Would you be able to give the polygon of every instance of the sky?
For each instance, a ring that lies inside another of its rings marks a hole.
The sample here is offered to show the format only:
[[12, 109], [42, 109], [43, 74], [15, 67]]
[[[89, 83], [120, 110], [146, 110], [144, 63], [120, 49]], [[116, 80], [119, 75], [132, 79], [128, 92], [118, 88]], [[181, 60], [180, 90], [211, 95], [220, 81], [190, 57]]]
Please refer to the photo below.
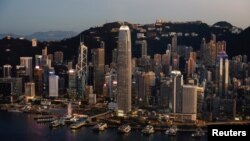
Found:
[[211, 25], [219, 21], [227, 21], [236, 26], [244, 29], [250, 25], [250, 0], [0, 0], [0, 33], [13, 33], [27, 35], [36, 32], [43, 32], [57, 30], [81, 32], [91, 27], [103, 25], [108, 22], [121, 21], [127, 21], [133, 23], [138, 23], [142, 24], [153, 23], [158, 19], [162, 19], [166, 21], [180, 22], [200, 20]]

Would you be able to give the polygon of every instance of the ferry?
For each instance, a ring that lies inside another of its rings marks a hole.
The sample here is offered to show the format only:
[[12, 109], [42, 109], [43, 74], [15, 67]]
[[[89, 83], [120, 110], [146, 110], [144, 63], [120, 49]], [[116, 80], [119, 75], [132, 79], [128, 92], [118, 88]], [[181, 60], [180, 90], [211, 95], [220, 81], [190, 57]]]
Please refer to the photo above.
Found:
[[170, 128], [165, 131], [165, 134], [172, 136], [175, 136], [177, 134], [177, 130], [178, 130], [176, 126], [171, 126]]
[[205, 133], [201, 128], [197, 128], [195, 132], [190, 135], [193, 137], [201, 137], [205, 135]]
[[154, 127], [152, 125], [148, 125], [142, 129], [141, 132], [144, 134], [150, 134], [154, 133]]
[[80, 121], [79, 121], [70, 125], [70, 128], [73, 129], [77, 129], [85, 125], [86, 124], [86, 120], [82, 120]]
[[91, 129], [98, 131], [103, 131], [107, 128], [107, 124], [105, 123], [101, 123], [103, 122], [97, 124]]
[[69, 122], [71, 123], [75, 123], [75, 122], [79, 121], [80, 118], [76, 116], [75, 116], [71, 118], [70, 118]]
[[65, 125], [65, 121], [62, 119], [57, 119], [59, 120], [55, 120], [50, 123], [50, 126], [53, 127], [57, 127], [63, 125]]
[[21, 113], [22, 113], [22, 111], [18, 109], [9, 109], [8, 112]]
[[118, 131], [122, 133], [127, 133], [131, 131], [131, 126], [127, 124], [123, 124], [125, 125], [122, 125], [118, 127]]
[[55, 118], [46, 118], [42, 119], [39, 119], [35, 120], [39, 123], [45, 122], [43, 123], [47, 122], [51, 122], [57, 119]]

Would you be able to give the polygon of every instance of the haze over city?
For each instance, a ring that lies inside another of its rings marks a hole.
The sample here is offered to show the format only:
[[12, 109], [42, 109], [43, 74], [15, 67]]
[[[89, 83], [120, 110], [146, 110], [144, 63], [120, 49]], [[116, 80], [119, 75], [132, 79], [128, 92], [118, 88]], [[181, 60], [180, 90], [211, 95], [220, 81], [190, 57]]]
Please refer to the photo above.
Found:
[[128, 0], [124, 1], [120, 0], [98, 0], [94, 1], [88, 0], [70, 0], [72, 1], [64, 0], [45, 0], [41, 1], [25, 0], [20, 1], [18, 0], [0, 0], [0, 33], [10, 33], [23, 34], [25, 35], [40, 31], [61, 30], [80, 32], [93, 26], [101, 25], [107, 22], [116, 21], [125, 21], [144, 24], [153, 22], [157, 19], [161, 19], [169, 21], [189, 21], [200, 20], [211, 25], [219, 21], [226, 21], [238, 27], [245, 28], [250, 25], [250, 20], [249, 16], [250, 10], [250, 0], [208, 0], [204, 1], [198, 0], [159, 0], [155, 1], [135, 0]]

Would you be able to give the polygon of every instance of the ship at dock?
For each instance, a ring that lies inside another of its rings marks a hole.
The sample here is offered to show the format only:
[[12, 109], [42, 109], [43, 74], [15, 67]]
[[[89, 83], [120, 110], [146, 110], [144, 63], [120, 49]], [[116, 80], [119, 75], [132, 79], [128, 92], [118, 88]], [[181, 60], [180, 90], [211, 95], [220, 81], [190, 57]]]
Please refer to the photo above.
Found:
[[118, 132], [123, 133], [127, 133], [131, 131], [131, 126], [127, 124], [125, 124], [118, 127]]
[[96, 131], [103, 131], [108, 127], [107, 124], [108, 123], [104, 123], [102, 122], [97, 124], [92, 128], [92, 129]]

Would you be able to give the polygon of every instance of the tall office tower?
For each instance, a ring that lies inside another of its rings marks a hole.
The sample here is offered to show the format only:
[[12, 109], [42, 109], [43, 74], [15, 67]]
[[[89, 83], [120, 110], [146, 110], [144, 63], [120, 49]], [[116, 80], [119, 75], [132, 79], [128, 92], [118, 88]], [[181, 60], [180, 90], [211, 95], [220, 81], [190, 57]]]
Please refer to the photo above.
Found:
[[197, 87], [197, 114], [202, 114], [204, 99], [204, 88], [202, 87]]
[[195, 73], [196, 65], [196, 53], [194, 52], [190, 52], [189, 59], [188, 57], [187, 64], [187, 69], [186, 67], [187, 72], [187, 76], [190, 77]]
[[26, 74], [27, 76], [28, 74], [30, 82], [33, 78], [33, 70], [32, 61], [32, 57], [20, 57], [20, 65], [25, 66], [26, 70], [25, 68]]
[[37, 47], [37, 39], [33, 38], [31, 41], [32, 43], [32, 47]]
[[25, 83], [25, 96], [30, 97], [35, 97], [35, 83], [33, 82], [27, 82], [29, 83]]
[[171, 52], [168, 48], [166, 51], [166, 54], [163, 54], [162, 57], [162, 69], [164, 74], [167, 75], [170, 73], [170, 68], [171, 56]]
[[204, 52], [205, 52], [204, 54], [205, 58], [203, 60], [205, 65], [208, 66], [213, 66], [215, 65], [216, 57], [217, 59], [217, 54], [216, 43], [215, 45], [214, 41], [211, 40], [206, 46], [206, 48]]
[[68, 80], [68, 87], [67, 91], [70, 95], [74, 94], [72, 95], [76, 94], [76, 90], [77, 84], [76, 85], [77, 81], [77, 75], [75, 70], [73, 69], [69, 69], [68, 74], [69, 79]]
[[35, 55], [35, 67], [37, 67], [42, 68], [42, 55]]
[[201, 61], [204, 65], [204, 62], [207, 58], [206, 54], [207, 56], [207, 50], [205, 37], [204, 39], [203, 37], [200, 45], [200, 54], [198, 54], [201, 59]]
[[225, 51], [226, 53], [226, 41], [221, 41], [220, 43], [220, 41], [216, 43], [217, 53], [222, 52], [220, 51]]
[[54, 62], [57, 64], [62, 64], [63, 62], [63, 55], [64, 55], [62, 51], [57, 51], [55, 52], [54, 53]]
[[116, 103], [117, 99], [117, 75], [115, 71], [114, 70], [110, 70], [112, 71], [106, 73], [105, 76], [105, 80], [104, 89], [107, 90], [103, 92], [104, 94], [105, 95], [113, 99], [113, 101], [115, 101]]
[[43, 50], [42, 48], [42, 57], [41, 66], [43, 67], [48, 66], [48, 57], [47, 52], [47, 48], [46, 46]]
[[160, 106], [162, 106], [166, 108], [168, 108], [169, 104], [169, 97], [171, 93], [171, 78], [169, 77], [167, 77], [166, 80], [163, 81], [160, 86]]
[[59, 87], [59, 83], [58, 79], [59, 81], [59, 76], [55, 75], [50, 75], [49, 78], [49, 96], [52, 97], [58, 97]]
[[129, 113], [127, 112], [131, 111], [131, 91], [132, 79], [131, 56], [132, 58], [131, 47], [131, 38], [130, 31], [128, 26], [122, 25], [119, 30], [118, 42], [117, 59], [117, 81], [118, 79], [117, 86], [117, 98], [118, 110], [125, 112], [123, 113]]
[[138, 40], [140, 41], [136, 41], [136, 45], [137, 44], [141, 45], [141, 57], [146, 56], [147, 56], [147, 41], [145, 40]]
[[175, 51], [172, 55], [172, 70], [179, 70], [179, 59], [180, 57]]
[[51, 65], [54, 59], [53, 54], [48, 54], [48, 66], [51, 67]]
[[151, 71], [146, 73], [145, 72], [141, 73], [137, 73], [136, 78], [137, 84], [136, 82], [137, 86], [136, 90], [138, 101], [139, 99], [139, 104], [142, 106], [148, 106], [150, 103], [149, 102], [151, 98], [152, 95], [151, 94], [152, 89], [151, 89], [154, 85], [155, 87], [155, 73]]
[[174, 34], [172, 38], [172, 42], [171, 49], [172, 47], [171, 51], [173, 52], [177, 52], [177, 34]]
[[172, 90], [170, 95], [169, 98], [169, 108], [170, 108], [172, 113], [181, 113], [182, 109], [182, 91], [183, 81], [183, 77], [180, 71], [172, 71], [170, 76], [171, 76], [172, 81], [171, 86], [171, 90]]
[[196, 120], [197, 108], [197, 86], [187, 85], [183, 85], [182, 96], [182, 113], [185, 114], [190, 114], [194, 115], [192, 116], [192, 120]]
[[94, 89], [96, 94], [102, 94], [102, 91], [103, 87], [102, 89], [104, 82], [104, 74], [105, 58], [105, 52], [104, 47], [100, 48], [94, 49], [92, 51], [92, 59], [93, 67], [94, 71], [93, 69], [94, 75], [93, 74], [94, 78]]
[[35, 87], [36, 93], [37, 95], [41, 96], [43, 92], [43, 70], [40, 68], [35, 68], [34, 71], [34, 77]]
[[3, 65], [3, 78], [11, 78], [11, 75], [12, 71], [11, 73], [12, 66], [7, 64], [8, 65]]
[[220, 97], [226, 97], [227, 95], [229, 79], [229, 65], [228, 56], [225, 51], [221, 51], [223, 52], [219, 52], [217, 56], [216, 69], [216, 74], [217, 90], [219, 91], [217, 91]]
[[80, 41], [80, 43], [78, 55], [78, 61], [76, 66], [77, 80], [77, 90], [78, 96], [83, 97], [84, 97], [87, 79], [88, 69], [87, 58], [88, 58], [87, 54], [88, 56], [88, 48], [83, 44], [84, 43]]

